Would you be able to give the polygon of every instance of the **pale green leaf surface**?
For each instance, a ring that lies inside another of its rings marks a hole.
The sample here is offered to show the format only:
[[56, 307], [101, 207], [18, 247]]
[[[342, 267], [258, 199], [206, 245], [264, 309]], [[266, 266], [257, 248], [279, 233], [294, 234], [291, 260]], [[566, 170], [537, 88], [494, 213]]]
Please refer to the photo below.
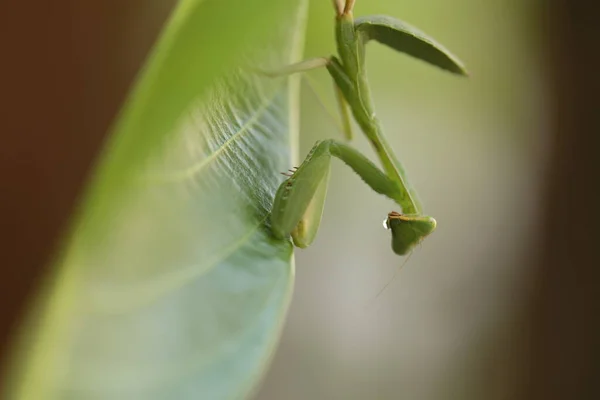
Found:
[[[243, 60], [275, 66], [295, 62], [301, 50], [306, 3], [302, 1], [187, 1], [180, 2], [119, 120], [84, 199], [70, 236], [56, 261], [37, 304], [22, 330], [23, 336], [8, 379], [10, 399], [210, 399], [243, 398], [249, 394], [263, 374], [275, 347], [291, 295], [294, 274], [292, 248], [289, 240], [275, 240], [269, 233], [268, 218], [274, 194], [283, 177], [278, 173], [290, 168], [296, 125], [297, 81], [265, 78], [242, 73], [235, 65]], [[250, 30], [241, 44], [236, 29]], [[222, 38], [214, 34], [217, 25], [223, 32]]]

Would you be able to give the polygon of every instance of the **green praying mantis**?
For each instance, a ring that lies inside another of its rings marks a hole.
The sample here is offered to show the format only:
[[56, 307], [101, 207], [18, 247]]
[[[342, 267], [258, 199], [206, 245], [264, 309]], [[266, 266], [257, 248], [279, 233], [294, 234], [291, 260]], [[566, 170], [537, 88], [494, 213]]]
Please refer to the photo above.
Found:
[[343, 129], [347, 140], [352, 138], [348, 109], [374, 149], [383, 167], [383, 171], [362, 154], [347, 144], [331, 139], [317, 142], [299, 167], [294, 170], [280, 186], [276, 193], [271, 213], [271, 228], [274, 235], [282, 239], [290, 236], [297, 247], [304, 248], [310, 245], [316, 236], [322, 215], [329, 176], [331, 158], [336, 157], [349, 166], [372, 190], [393, 200], [401, 207], [402, 213], [391, 211], [383, 224], [391, 231], [393, 252], [399, 255], [405, 255], [436, 228], [435, 218], [422, 214], [422, 208], [415, 191], [409, 184], [405, 171], [383, 134], [381, 124], [375, 113], [365, 69], [365, 46], [371, 39], [422, 60], [455, 74], [466, 76], [467, 72], [460, 61], [442, 46], [418, 30], [392, 17], [379, 15], [366, 16], [354, 19], [352, 12], [355, 0], [333, 0], [336, 13], [335, 34], [338, 56], [306, 60], [266, 74], [273, 76], [283, 76], [325, 66], [336, 85], [336, 93], [343, 121]]

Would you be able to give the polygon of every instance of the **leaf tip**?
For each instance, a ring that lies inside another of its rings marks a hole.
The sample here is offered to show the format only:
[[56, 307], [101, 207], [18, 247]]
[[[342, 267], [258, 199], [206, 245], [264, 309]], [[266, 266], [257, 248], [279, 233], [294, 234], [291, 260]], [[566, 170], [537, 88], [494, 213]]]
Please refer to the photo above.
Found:
[[453, 73], [462, 77], [469, 78], [471, 77], [471, 73], [465, 66], [461, 64], [457, 64], [457, 69], [454, 71], [452, 71]]

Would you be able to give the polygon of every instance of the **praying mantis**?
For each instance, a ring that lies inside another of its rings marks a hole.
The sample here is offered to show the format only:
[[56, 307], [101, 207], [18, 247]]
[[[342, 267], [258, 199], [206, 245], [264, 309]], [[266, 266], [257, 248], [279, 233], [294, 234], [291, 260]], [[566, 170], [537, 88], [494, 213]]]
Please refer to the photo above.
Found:
[[392, 17], [377, 15], [353, 18], [354, 0], [334, 0], [335, 17], [335, 34], [338, 56], [306, 60], [266, 74], [272, 76], [284, 76], [325, 66], [333, 79], [343, 121], [344, 133], [348, 140], [352, 137], [348, 109], [374, 149], [382, 165], [383, 171], [353, 147], [333, 139], [317, 141], [299, 168], [294, 169], [277, 190], [271, 212], [271, 229], [275, 237], [282, 239], [291, 237], [295, 246], [302, 248], [309, 246], [315, 238], [321, 221], [329, 177], [331, 158], [336, 157], [350, 167], [372, 190], [393, 200], [401, 207], [402, 213], [391, 211], [384, 222], [385, 227], [391, 231], [392, 250], [399, 255], [406, 255], [437, 227], [435, 219], [422, 213], [422, 207], [414, 189], [410, 186], [404, 169], [384, 136], [381, 124], [375, 113], [365, 69], [365, 46], [371, 39], [455, 74], [464, 76], [468, 75], [462, 63], [441, 45], [418, 30]]

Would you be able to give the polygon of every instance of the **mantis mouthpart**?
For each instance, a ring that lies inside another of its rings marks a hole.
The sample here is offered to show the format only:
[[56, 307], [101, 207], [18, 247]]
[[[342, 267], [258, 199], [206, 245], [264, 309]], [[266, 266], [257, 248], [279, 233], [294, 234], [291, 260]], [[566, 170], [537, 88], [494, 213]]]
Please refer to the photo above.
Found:
[[332, 139], [317, 142], [299, 167], [281, 185], [276, 193], [271, 214], [271, 228], [274, 236], [281, 239], [291, 236], [295, 245], [302, 248], [309, 246], [316, 236], [321, 219], [326, 195], [332, 157], [338, 158], [351, 168], [372, 190], [393, 200], [401, 207], [402, 213], [391, 211], [383, 223], [392, 233], [392, 250], [399, 255], [406, 255], [419, 243], [436, 229], [436, 219], [422, 214], [422, 208], [415, 191], [409, 184], [405, 170], [385, 138], [380, 122], [375, 114], [365, 70], [365, 45], [373, 39], [395, 50], [409, 55], [457, 75], [468, 75], [462, 63], [441, 45], [420, 31], [403, 22], [388, 16], [379, 15], [367, 16], [354, 19], [352, 15], [354, 0], [333, 0], [336, 13], [335, 33], [338, 56], [310, 59], [283, 68], [278, 71], [264, 73], [270, 76], [283, 76], [322, 67], [326, 67], [336, 86], [336, 95], [342, 116], [345, 137], [350, 140], [352, 136], [349, 121], [349, 111], [373, 147], [382, 165], [382, 170], [349, 145]]

